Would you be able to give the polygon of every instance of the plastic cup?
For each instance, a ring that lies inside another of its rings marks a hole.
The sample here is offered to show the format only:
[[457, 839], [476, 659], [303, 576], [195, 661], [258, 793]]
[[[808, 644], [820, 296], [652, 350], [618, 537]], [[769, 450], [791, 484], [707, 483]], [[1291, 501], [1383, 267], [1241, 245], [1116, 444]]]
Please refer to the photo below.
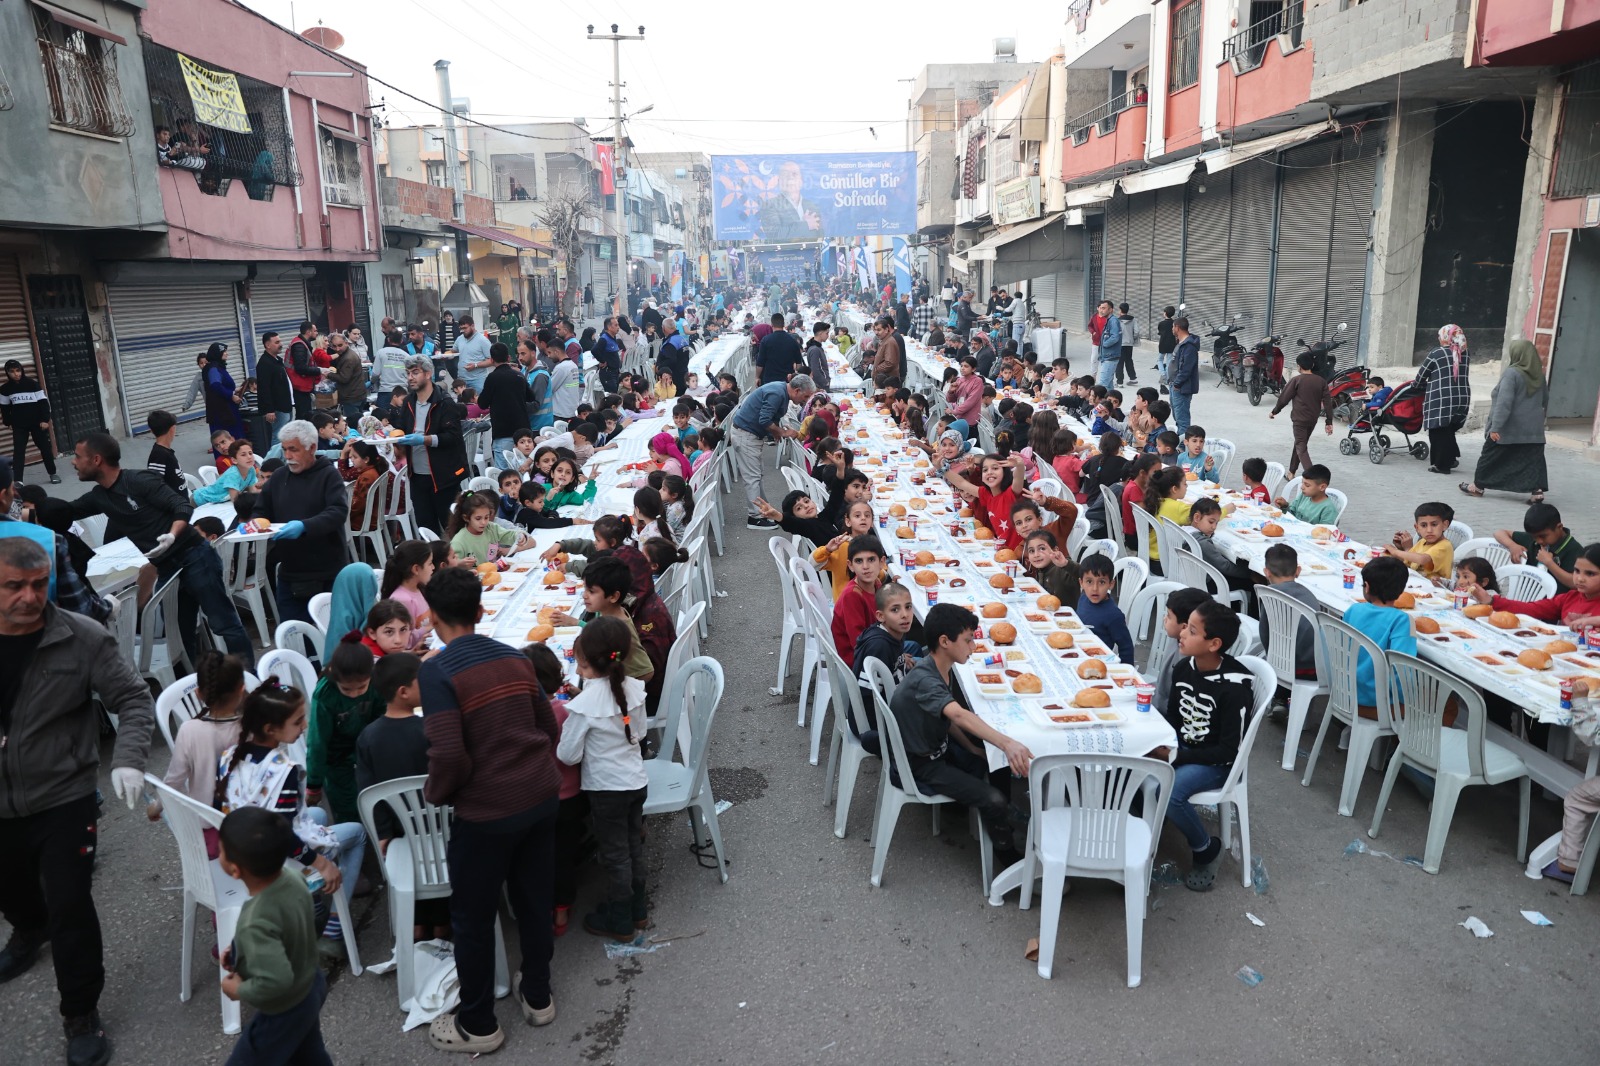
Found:
[[1154, 683], [1140, 682], [1134, 686], [1137, 711], [1146, 713], [1151, 712], [1155, 687]]
[[925, 587], [926, 601], [929, 607], [936, 605], [938, 601], [938, 589], [934, 586]]

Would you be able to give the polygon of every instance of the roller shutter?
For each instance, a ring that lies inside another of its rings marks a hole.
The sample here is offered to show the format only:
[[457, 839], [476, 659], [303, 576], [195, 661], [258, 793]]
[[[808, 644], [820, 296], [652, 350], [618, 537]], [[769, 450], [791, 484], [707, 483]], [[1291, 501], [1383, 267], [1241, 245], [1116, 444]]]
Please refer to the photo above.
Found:
[[1203, 333], [1199, 326], [1202, 320], [1215, 324], [1220, 323], [1227, 313], [1228, 230], [1231, 211], [1230, 181], [1226, 173], [1208, 181], [1206, 193], [1191, 190], [1188, 204], [1184, 257], [1183, 301], [1196, 332]]
[[1312, 342], [1323, 336], [1329, 253], [1337, 181], [1339, 141], [1330, 140], [1297, 148], [1283, 154], [1283, 173], [1277, 270], [1274, 289], [1273, 329], [1286, 340], [1286, 351], [1296, 351], [1301, 338]]
[[1042, 320], [1056, 318], [1057, 289], [1057, 276], [1052, 274], [1047, 274], [1030, 280], [1030, 291], [1034, 308]]
[[256, 278], [250, 285], [250, 316], [252, 333], [257, 343], [264, 332], [273, 331], [280, 333], [285, 345], [297, 334], [301, 323], [307, 319], [307, 305], [305, 279], [298, 277], [283, 279]]
[[228, 282], [194, 283], [165, 282], [152, 284], [119, 284], [108, 286], [108, 298], [116, 345], [116, 358], [126, 421], [135, 433], [147, 432], [146, 417], [152, 409], [165, 409], [185, 421], [204, 418], [200, 404], [186, 414], [180, 411], [196, 370], [196, 357], [216, 341], [229, 345], [228, 369], [238, 382], [245, 375], [234, 286]]
[[1141, 332], [1148, 332], [1151, 325], [1149, 310], [1151, 283], [1151, 262], [1154, 234], [1155, 210], [1154, 196], [1147, 193], [1129, 197], [1127, 277], [1119, 302], [1127, 302]]
[[1185, 187], [1156, 189], [1152, 257], [1150, 306], [1141, 325], [1152, 341], [1156, 339], [1155, 325], [1166, 306], [1180, 303], [1183, 261]]
[[[0, 366], [7, 360], [15, 359], [21, 363], [26, 374], [40, 381], [48, 395], [51, 383], [45, 380], [36, 361], [30, 326], [26, 296], [19, 264], [15, 255], [0, 254]], [[0, 452], [9, 457], [12, 453], [11, 433], [6, 432], [0, 440]], [[25, 463], [31, 464], [39, 461], [39, 455], [30, 438], [25, 457]]]
[[1328, 275], [1328, 292], [1324, 335], [1342, 322], [1347, 324], [1346, 344], [1335, 352], [1341, 368], [1361, 361], [1361, 327], [1372, 219], [1376, 164], [1376, 146], [1383, 141], [1369, 132], [1361, 142], [1345, 141], [1344, 159], [1339, 167]]
[[1104, 263], [1100, 292], [1091, 295], [1097, 301], [1102, 298], [1111, 300], [1114, 306], [1123, 299], [1127, 289], [1127, 272], [1129, 241], [1129, 199], [1118, 192], [1116, 197], [1108, 203], [1105, 215]]
[[1277, 168], [1272, 162], [1256, 160], [1231, 169], [1233, 173], [1226, 302], [1229, 315], [1242, 314], [1239, 341], [1248, 346], [1260, 338], [1267, 329], [1272, 262], [1272, 236]]

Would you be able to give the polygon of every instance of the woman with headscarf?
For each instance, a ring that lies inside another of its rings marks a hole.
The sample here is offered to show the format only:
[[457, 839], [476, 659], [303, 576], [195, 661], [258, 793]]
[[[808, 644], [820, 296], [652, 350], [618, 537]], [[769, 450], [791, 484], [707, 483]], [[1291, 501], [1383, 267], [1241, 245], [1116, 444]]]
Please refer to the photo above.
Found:
[[210, 433], [215, 434], [219, 430], [226, 430], [237, 439], [246, 437], [241, 418], [238, 389], [226, 366], [227, 345], [218, 342], [211, 344], [205, 356], [204, 383], [204, 397], [207, 422]]
[[1439, 346], [1431, 352], [1419, 369], [1416, 380], [1424, 389], [1423, 428], [1428, 431], [1433, 465], [1428, 469], [1436, 473], [1450, 473], [1460, 461], [1460, 450], [1455, 435], [1463, 426], [1470, 406], [1469, 355], [1465, 334], [1457, 324], [1446, 324], [1438, 333]]
[[1529, 504], [1542, 502], [1548, 481], [1544, 450], [1548, 391], [1542, 363], [1534, 343], [1525, 339], [1514, 341], [1509, 348], [1509, 362], [1493, 391], [1484, 444], [1472, 481], [1459, 484], [1460, 491], [1472, 496], [1482, 496], [1485, 489], [1530, 493]]

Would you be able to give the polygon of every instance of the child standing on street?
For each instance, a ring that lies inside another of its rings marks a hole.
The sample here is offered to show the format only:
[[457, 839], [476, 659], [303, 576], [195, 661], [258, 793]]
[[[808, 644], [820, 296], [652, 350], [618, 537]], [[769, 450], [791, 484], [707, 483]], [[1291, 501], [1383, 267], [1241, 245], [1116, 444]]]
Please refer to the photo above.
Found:
[[1274, 418], [1286, 406], [1290, 406], [1290, 419], [1294, 435], [1294, 445], [1287, 471], [1291, 476], [1302, 466], [1312, 466], [1308, 443], [1320, 410], [1325, 423], [1325, 433], [1331, 435], [1333, 431], [1332, 402], [1327, 381], [1314, 372], [1315, 358], [1308, 352], [1302, 352], [1297, 359], [1298, 373], [1285, 384], [1269, 418]]
[[626, 663], [633, 635], [623, 621], [602, 616], [589, 623], [577, 637], [575, 648], [578, 671], [583, 680], [583, 691], [567, 703], [568, 719], [562, 728], [556, 756], [564, 765], [582, 765], [582, 788], [589, 799], [592, 825], [598, 842], [598, 858], [607, 875], [606, 902], [584, 918], [585, 931], [621, 942], [631, 941], [649, 922], [643, 854], [643, 811], [648, 782], [640, 747], [645, 717], [645, 685], [627, 675]]
[[317, 1066], [332, 1064], [320, 1031], [320, 1012], [327, 995], [326, 981], [319, 967], [311, 897], [299, 879], [284, 875], [283, 864], [297, 841], [284, 820], [259, 807], [243, 807], [227, 815], [220, 828], [220, 865], [225, 873], [243, 882], [250, 896], [240, 911], [233, 943], [221, 959], [228, 972], [221, 989], [229, 999], [247, 1003], [257, 1011], [233, 1048], [227, 1066], [288, 1062]]

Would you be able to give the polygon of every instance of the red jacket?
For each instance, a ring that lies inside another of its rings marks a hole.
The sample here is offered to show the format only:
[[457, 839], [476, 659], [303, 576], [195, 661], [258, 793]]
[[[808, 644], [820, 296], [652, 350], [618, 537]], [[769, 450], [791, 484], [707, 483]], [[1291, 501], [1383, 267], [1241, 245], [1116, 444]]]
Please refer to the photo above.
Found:
[[[301, 393], [310, 392], [323, 380], [323, 375], [314, 371], [305, 374], [298, 369], [302, 362], [310, 368], [331, 367], [332, 359], [324, 349], [312, 350], [307, 342], [297, 337], [290, 344], [285, 354], [285, 368], [294, 390]], [[303, 353], [296, 350], [303, 347]]]
[[876, 621], [875, 594], [864, 593], [857, 582], [852, 579], [840, 594], [834, 606], [831, 629], [837, 651], [845, 662], [854, 662], [856, 643], [862, 633]]
[[1099, 344], [1105, 326], [1108, 320], [1103, 316], [1096, 314], [1088, 321], [1088, 326], [1092, 340], [1096, 346]]
[[1519, 601], [1496, 595], [1491, 602], [1494, 609], [1509, 611], [1530, 616], [1546, 622], [1565, 624], [1567, 618], [1595, 616], [1600, 616], [1600, 597], [1587, 598], [1574, 589], [1550, 598], [1533, 601]]

